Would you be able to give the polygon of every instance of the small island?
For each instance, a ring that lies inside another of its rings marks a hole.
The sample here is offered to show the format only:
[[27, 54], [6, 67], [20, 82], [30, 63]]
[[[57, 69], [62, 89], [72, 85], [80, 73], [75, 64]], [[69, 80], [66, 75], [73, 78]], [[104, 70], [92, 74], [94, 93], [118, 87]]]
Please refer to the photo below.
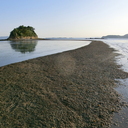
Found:
[[28, 27], [21, 25], [23, 26], [19, 26], [19, 27], [14, 29], [10, 32], [10, 36], [9, 36], [8, 40], [13, 40], [26, 39], [38, 39], [38, 37], [34, 30], [36, 30], [32, 27], [30, 26], [26, 26]]

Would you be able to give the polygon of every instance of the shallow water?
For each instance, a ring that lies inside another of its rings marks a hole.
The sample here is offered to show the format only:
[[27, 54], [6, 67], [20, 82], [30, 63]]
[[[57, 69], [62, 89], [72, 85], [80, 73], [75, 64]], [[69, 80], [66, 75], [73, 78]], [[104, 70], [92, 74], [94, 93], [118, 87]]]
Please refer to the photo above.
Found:
[[39, 57], [48, 55], [57, 53], [74, 49], [82, 47], [88, 45], [91, 41], [59, 41], [49, 41], [37, 40], [39, 41], [34, 40], [32, 41], [0, 41], [0, 67], [3, 66], [13, 63], [19, 62], [30, 59]]
[[106, 43], [111, 47], [117, 50], [117, 54], [118, 53], [121, 55], [117, 57], [116, 60], [117, 64], [122, 65], [121, 69], [126, 72], [128, 72], [128, 39], [117, 39], [119, 40], [115, 39], [110, 39], [103, 41]]
[[[114, 59], [116, 59], [116, 63], [120, 65], [121, 65], [121, 69], [126, 72], [128, 72], [128, 39], [107, 39], [109, 40], [104, 40], [104, 42], [108, 44], [108, 45], [118, 51], [115, 51], [120, 54], [119, 56]], [[125, 108], [121, 108], [123, 109], [118, 112], [120, 113], [115, 113], [113, 117], [113, 123], [111, 127], [112, 128], [127, 128], [128, 124], [128, 109], [127, 107], [123, 107]], [[128, 78], [124, 79], [119, 79], [117, 80], [119, 83], [115, 89], [121, 96], [121, 100], [128, 103]]]

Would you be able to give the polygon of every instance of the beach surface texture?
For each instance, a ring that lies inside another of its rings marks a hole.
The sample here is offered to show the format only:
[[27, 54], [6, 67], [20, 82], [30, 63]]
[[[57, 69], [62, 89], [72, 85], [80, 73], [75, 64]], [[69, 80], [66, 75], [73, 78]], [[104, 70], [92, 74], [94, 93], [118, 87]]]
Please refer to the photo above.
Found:
[[121, 67], [116, 64], [114, 60], [118, 53], [114, 53], [114, 49], [110, 48], [107, 44], [99, 41], [94, 41], [87, 46], [78, 49], [56, 54], [29, 60], [1, 67], [0, 68], [0, 127], [3, 128], [108, 128], [112, 122], [112, 117], [114, 112], [118, 112], [124, 104], [120, 100], [118, 93], [114, 89], [117, 81], [114, 79], [120, 79], [127, 78], [128, 74], [119, 69]]

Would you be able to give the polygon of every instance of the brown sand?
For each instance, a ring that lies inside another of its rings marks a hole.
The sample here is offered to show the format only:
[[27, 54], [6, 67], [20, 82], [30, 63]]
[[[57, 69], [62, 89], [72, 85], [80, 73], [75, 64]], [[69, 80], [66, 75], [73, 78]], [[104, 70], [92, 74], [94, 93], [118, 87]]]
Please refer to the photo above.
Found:
[[107, 45], [102, 42], [93, 41], [90, 45], [74, 50], [53, 55], [38, 58], [2, 67], [0, 67], [0, 127], [3, 128], [108, 128], [111, 122], [112, 117], [113, 113], [119, 110], [123, 104], [119, 101], [119, 96], [113, 88], [115, 85], [115, 79], [120, 78], [124, 78], [128, 77], [128, 74], [118, 69], [119, 67], [114, 63], [114, 59], [117, 54], [113, 53], [114, 50]]

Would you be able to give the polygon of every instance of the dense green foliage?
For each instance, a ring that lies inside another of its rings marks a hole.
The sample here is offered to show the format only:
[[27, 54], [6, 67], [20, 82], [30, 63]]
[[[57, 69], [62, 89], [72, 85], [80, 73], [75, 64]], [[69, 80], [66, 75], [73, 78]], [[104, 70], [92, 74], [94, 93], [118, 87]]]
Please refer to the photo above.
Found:
[[26, 27], [22, 25], [23, 26], [18, 26], [20, 27], [16, 28], [12, 31], [11, 32], [9, 38], [10, 39], [16, 39], [29, 38], [27, 37], [31, 38], [35, 38], [33, 37], [37, 38], [37, 34], [34, 32], [34, 28], [30, 26], [28, 26]]

